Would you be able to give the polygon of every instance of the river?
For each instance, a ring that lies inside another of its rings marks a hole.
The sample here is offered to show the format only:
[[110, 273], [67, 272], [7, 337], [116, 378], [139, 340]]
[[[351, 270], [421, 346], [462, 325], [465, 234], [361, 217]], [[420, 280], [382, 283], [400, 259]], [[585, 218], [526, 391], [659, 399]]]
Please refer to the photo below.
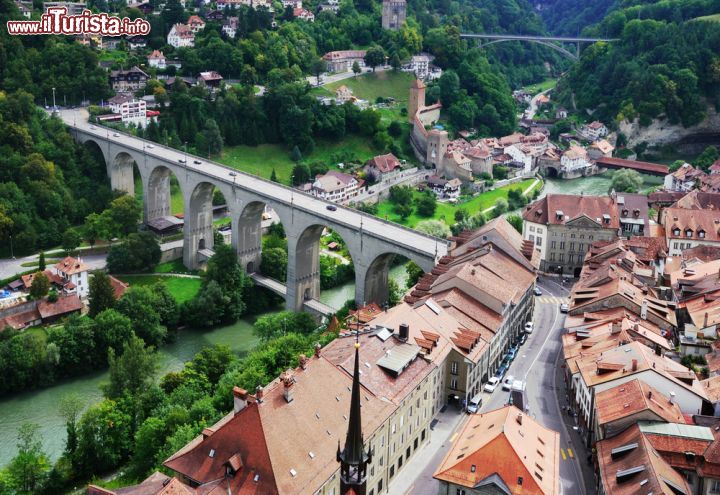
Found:
[[[552, 178], [545, 179], [545, 184], [541, 196], [551, 193], [554, 194], [569, 194], [578, 195], [582, 194], [593, 195], [606, 195], [611, 185], [612, 172], [605, 172], [604, 174], [581, 178], [567, 180]], [[663, 178], [642, 174], [643, 182], [642, 191], [662, 184]]]
[[[70, 393], [78, 394], [85, 408], [99, 401], [103, 398], [98, 386], [103, 382], [108, 380], [108, 372], [104, 371], [68, 380], [47, 388], [19, 394], [0, 400], [0, 452], [0, 467], [8, 463], [16, 453], [17, 431], [22, 422], [30, 422], [39, 425], [43, 448], [53, 461], [57, 459], [63, 451], [66, 435], [64, 421], [59, 415], [58, 404], [62, 397]], [[162, 347], [158, 353], [158, 378], [171, 371], [180, 370], [185, 362], [189, 360], [204, 347], [216, 344], [228, 344], [235, 353], [242, 354], [250, 350], [257, 344], [258, 340], [253, 331], [253, 323], [257, 316], [243, 319], [232, 325], [204, 331], [189, 329], [179, 331], [176, 341]], [[321, 292], [321, 300], [332, 307], [339, 308], [349, 299], [354, 298], [354, 284], [348, 284]], [[407, 276], [403, 265], [391, 268], [390, 276], [404, 287]]]

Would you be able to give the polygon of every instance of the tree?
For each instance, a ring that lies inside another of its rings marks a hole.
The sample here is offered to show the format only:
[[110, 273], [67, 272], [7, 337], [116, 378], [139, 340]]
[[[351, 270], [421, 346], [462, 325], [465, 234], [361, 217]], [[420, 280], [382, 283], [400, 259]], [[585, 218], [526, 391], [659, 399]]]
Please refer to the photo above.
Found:
[[106, 363], [108, 356], [108, 350], [113, 349], [116, 355], [122, 352], [124, 345], [128, 343], [134, 336], [132, 321], [124, 315], [113, 309], [106, 309], [97, 315], [94, 320], [94, 327], [95, 344], [97, 359], [98, 363]]
[[89, 284], [89, 316], [93, 318], [106, 309], [112, 308], [115, 303], [115, 293], [108, 275], [103, 271], [96, 271], [90, 279]]
[[310, 181], [311, 177], [309, 167], [305, 164], [300, 163], [296, 163], [292, 171], [292, 185], [296, 186], [304, 184]]
[[437, 237], [442, 238], [447, 238], [451, 233], [450, 228], [443, 221], [439, 220], [423, 220], [416, 225], [415, 230]]
[[160, 261], [161, 253], [157, 239], [151, 232], [141, 232], [128, 235], [127, 239], [121, 243], [111, 247], [107, 257], [107, 268], [112, 273], [124, 273], [147, 272], [151, 271]]
[[273, 182], [278, 183], [279, 181], [276, 174], [275, 168], [273, 168], [271, 173], [270, 180]]
[[290, 154], [290, 159], [297, 164], [301, 159], [302, 161], [302, 154], [298, 146], [296, 145], [295, 145], [292, 150]]
[[18, 444], [17, 442], [18, 453], [11, 461], [8, 467], [8, 472], [12, 478], [19, 494], [35, 494], [42, 484], [47, 475], [50, 468], [50, 463], [46, 455], [42, 450], [41, 442], [38, 437], [39, 426], [35, 424], [25, 423], [20, 426], [18, 433]]
[[492, 211], [493, 215], [496, 217], [501, 215], [508, 211], [509, 207], [508, 201], [504, 198], [499, 198], [496, 202]]
[[315, 85], [320, 86], [320, 78], [323, 73], [327, 71], [327, 62], [322, 58], [316, 58], [311, 65], [311, 72], [316, 78], [317, 84]]
[[401, 122], [397, 121], [393, 121], [389, 124], [388, 129], [388, 131], [387, 131], [389, 135], [396, 138], [401, 136], [402, 134], [402, 126]]
[[100, 215], [96, 213], [92, 213], [86, 217], [82, 230], [83, 238], [93, 247], [98, 239], [103, 239], [107, 236], [107, 232], [110, 226], [105, 223], [105, 219]]
[[62, 240], [62, 247], [68, 254], [76, 249], [80, 245], [81, 241], [81, 236], [77, 229], [73, 228], [69, 228], [64, 232]]
[[437, 206], [437, 202], [435, 194], [430, 192], [425, 192], [415, 199], [416, 210], [418, 215], [425, 217], [432, 217], [434, 214]]
[[137, 225], [142, 211], [142, 207], [134, 197], [124, 194], [111, 202], [109, 210], [111, 219], [121, 235], [126, 235], [137, 230]]
[[291, 333], [310, 334], [317, 326], [317, 325], [310, 314], [303, 312], [283, 311], [278, 313], [273, 313], [262, 316], [255, 322], [255, 329], [257, 334], [266, 342], [274, 338]]
[[695, 166], [702, 169], [703, 171], [708, 172], [710, 166], [720, 158], [720, 152], [716, 146], [708, 146], [696, 159], [694, 162]]
[[159, 345], [165, 338], [168, 330], [162, 325], [160, 315], [157, 309], [157, 300], [151, 288], [140, 286], [135, 286], [129, 288], [122, 298], [116, 302], [115, 309], [123, 315], [129, 318], [132, 323], [132, 327], [137, 336], [144, 340], [149, 345]]
[[354, 60], [352, 67], [352, 71], [354, 74], [356, 76], [361, 73], [361, 69], [359, 64], [357, 60], [355, 62]]
[[390, 64], [391, 66], [394, 70], [398, 70], [401, 66], [401, 62], [400, 58], [397, 53], [394, 53], [390, 59]]
[[385, 53], [382, 47], [376, 45], [369, 48], [366, 52], [364, 59], [365, 65], [371, 67], [374, 73], [375, 71], [375, 67], [384, 63], [385, 59]]
[[70, 458], [74, 457], [77, 447], [77, 423], [83, 408], [83, 403], [80, 396], [75, 391], [62, 396], [58, 405], [60, 416], [64, 419], [66, 427], [66, 440], [65, 453]]
[[407, 203], [398, 203], [393, 207], [394, 212], [400, 216], [402, 221], [405, 221], [412, 213], [412, 206]]
[[223, 145], [223, 138], [219, 128], [215, 120], [213, 119], [207, 119], [203, 132], [205, 146], [208, 156], [218, 155], [222, 151]]
[[388, 279], [388, 306], [393, 307], [399, 304], [404, 294], [403, 290], [399, 286], [397, 282], [393, 279]]
[[262, 274], [279, 281], [285, 282], [287, 277], [287, 270], [288, 256], [286, 250], [276, 247], [277, 248], [263, 249], [260, 270]]
[[108, 351], [109, 375], [110, 381], [102, 387], [105, 396], [109, 398], [120, 397], [126, 393], [132, 395], [140, 392], [152, 383], [157, 365], [154, 347], [146, 347], [142, 339], [133, 336], [129, 341], [124, 344], [122, 354], [116, 356], [115, 350], [111, 348]]
[[418, 265], [414, 261], [410, 261], [406, 264], [405, 268], [407, 275], [406, 285], [408, 289], [414, 286], [417, 282], [424, 274], [424, 270]]
[[73, 458], [73, 466], [79, 475], [87, 478], [97, 473], [107, 472], [116, 467], [127, 458], [132, 446], [132, 431], [133, 419], [114, 400], [104, 400], [92, 406], [84, 413], [78, 424], [78, 443], [75, 456]]
[[46, 260], [44, 251], [41, 251], [39, 256], [38, 269], [40, 272], [44, 272], [46, 268]]
[[521, 216], [516, 214], [515, 214], [507, 216], [507, 220], [518, 232], [522, 234], [523, 230], [523, 220]]
[[42, 272], [36, 272], [33, 277], [31, 285], [29, 292], [30, 297], [35, 300], [40, 299], [48, 294], [50, 286], [50, 282], [47, 276]]
[[614, 191], [619, 192], [637, 193], [642, 186], [643, 180], [641, 175], [636, 171], [632, 169], [620, 169], [613, 174], [610, 187], [608, 192]]
[[410, 204], [412, 200], [413, 194], [413, 189], [408, 186], [391, 186], [388, 199], [391, 203], [396, 204]]

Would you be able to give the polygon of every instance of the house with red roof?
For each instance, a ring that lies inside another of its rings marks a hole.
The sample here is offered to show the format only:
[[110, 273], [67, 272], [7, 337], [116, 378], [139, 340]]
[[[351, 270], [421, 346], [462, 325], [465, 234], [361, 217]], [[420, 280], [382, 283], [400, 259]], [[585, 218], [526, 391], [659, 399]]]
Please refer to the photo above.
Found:
[[376, 182], [386, 181], [398, 175], [402, 169], [400, 160], [391, 153], [383, 155], [378, 155], [367, 161], [364, 170], [367, 174], [372, 176]]

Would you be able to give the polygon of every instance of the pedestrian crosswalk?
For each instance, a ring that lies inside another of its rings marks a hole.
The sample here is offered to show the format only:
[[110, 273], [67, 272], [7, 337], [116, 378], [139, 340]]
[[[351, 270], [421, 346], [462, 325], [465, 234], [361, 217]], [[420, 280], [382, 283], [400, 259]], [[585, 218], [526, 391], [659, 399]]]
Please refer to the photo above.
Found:
[[536, 302], [540, 304], [552, 304], [556, 305], [563, 304], [569, 304], [569, 298], [565, 297], [553, 296], [540, 296], [536, 298]]

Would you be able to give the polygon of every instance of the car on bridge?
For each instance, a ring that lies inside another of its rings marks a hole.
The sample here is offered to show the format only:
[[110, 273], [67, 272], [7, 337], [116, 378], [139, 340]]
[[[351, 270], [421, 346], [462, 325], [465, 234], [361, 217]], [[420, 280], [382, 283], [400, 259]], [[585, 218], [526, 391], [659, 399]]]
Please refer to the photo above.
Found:
[[193, 163], [196, 165], [200, 165], [203, 163], [199, 160], [193, 160]]
[[327, 210], [332, 211], [336, 211], [337, 209], [338, 208], [334, 205], [327, 205], [326, 208]]

